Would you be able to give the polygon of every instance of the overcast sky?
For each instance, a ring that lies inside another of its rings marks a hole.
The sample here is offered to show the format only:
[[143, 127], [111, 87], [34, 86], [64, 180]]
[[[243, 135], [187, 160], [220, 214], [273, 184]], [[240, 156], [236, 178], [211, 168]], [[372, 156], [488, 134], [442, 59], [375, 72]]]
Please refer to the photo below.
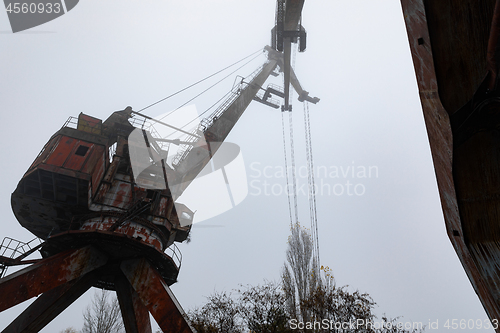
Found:
[[[312, 135], [315, 166], [328, 170], [373, 169], [371, 176], [322, 174], [316, 176], [316, 183], [324, 185], [317, 195], [318, 221], [321, 263], [332, 268], [337, 284], [369, 293], [377, 303], [376, 313], [425, 324], [438, 320], [441, 330], [447, 319], [486, 320], [486, 315], [446, 234], [400, 3], [395, 0], [351, 0], [347, 1], [306, 1], [303, 12], [303, 24], [308, 33], [307, 52], [297, 53], [295, 68], [303, 87], [322, 101], [310, 106]], [[274, 0], [154, 1], [82, 0], [72, 11], [55, 20], [22, 33], [12, 34], [6, 12], [0, 10], [0, 116], [3, 126], [0, 136], [0, 167], [3, 175], [0, 193], [1, 235], [27, 241], [34, 237], [16, 221], [10, 206], [10, 196], [22, 176], [50, 136], [61, 127], [69, 116], [76, 116], [81, 112], [103, 119], [129, 105], [138, 110], [262, 48], [269, 43], [275, 8]], [[289, 227], [288, 202], [285, 195], [265, 195], [265, 186], [274, 186], [276, 194], [286, 181], [277, 173], [284, 164], [280, 111], [253, 102], [229, 136], [228, 141], [238, 144], [245, 162], [249, 191], [247, 198], [235, 208], [194, 226], [191, 244], [180, 244], [183, 260], [178, 282], [171, 288], [185, 309], [203, 305], [206, 297], [215, 291], [230, 291], [240, 284], [258, 284], [266, 280], [278, 280], [284, 260]], [[57, 332], [69, 326], [82, 327], [81, 313], [93, 295], [91, 290], [41, 332]], [[302, 104], [294, 99], [293, 113], [297, 166], [305, 165], [305, 152]], [[215, 81], [210, 82], [148, 109], [148, 115], [156, 116], [176, 108]], [[230, 90], [236, 74], [192, 103], [201, 113]], [[1, 330], [28, 305], [29, 301], [0, 314]], [[307, 196], [299, 195], [299, 215], [302, 225], [309, 226]], [[263, 54], [237, 73], [246, 77], [265, 61]], [[338, 192], [348, 182], [357, 187], [361, 195]], [[307, 178], [299, 175], [298, 184], [305, 184]], [[337, 185], [337, 193], [327, 191]]]

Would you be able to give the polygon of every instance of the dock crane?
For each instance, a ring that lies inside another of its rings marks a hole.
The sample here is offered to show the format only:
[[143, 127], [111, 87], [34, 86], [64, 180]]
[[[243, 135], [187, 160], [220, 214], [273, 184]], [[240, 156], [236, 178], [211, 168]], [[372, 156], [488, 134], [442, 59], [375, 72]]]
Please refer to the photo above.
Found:
[[[7, 266], [30, 265], [0, 279], [0, 312], [8, 309], [35, 296], [39, 297], [2, 332], [38, 332], [92, 286], [116, 291], [127, 332], [151, 332], [149, 317], [150, 312], [164, 332], [194, 332], [182, 308], [169, 288], [177, 279], [181, 263], [180, 253], [174, 243], [186, 240], [192, 227], [193, 211], [176, 200], [209, 162], [253, 99], [279, 109], [272, 96], [284, 97], [283, 111], [291, 111], [288, 85], [292, 84], [302, 101], [318, 102], [319, 98], [312, 98], [303, 90], [290, 65], [290, 44], [298, 39], [305, 47], [305, 32], [299, 23], [304, 0], [278, 0], [278, 16], [273, 35], [274, 47], [266, 46], [268, 59], [249, 82], [242, 82], [211, 116], [206, 119], [191, 133], [176, 127], [188, 137], [182, 142], [159, 137], [142, 126], [149, 117], [128, 107], [112, 114], [105, 121], [82, 113], [76, 118], [71, 117], [49, 140], [22, 178], [12, 196], [12, 208], [19, 223], [43, 241], [36, 245], [9, 240], [0, 257], [0, 271], [3, 275]], [[285, 82], [284, 92], [272, 86], [263, 89], [266, 80], [278, 68], [284, 72]], [[165, 161], [164, 144], [178, 143], [184, 146], [170, 165]], [[25, 260], [26, 256], [39, 250], [43, 259]], [[134, 170], [131, 160], [132, 153], [137, 157], [134, 162], [142, 164], [139, 173]]]

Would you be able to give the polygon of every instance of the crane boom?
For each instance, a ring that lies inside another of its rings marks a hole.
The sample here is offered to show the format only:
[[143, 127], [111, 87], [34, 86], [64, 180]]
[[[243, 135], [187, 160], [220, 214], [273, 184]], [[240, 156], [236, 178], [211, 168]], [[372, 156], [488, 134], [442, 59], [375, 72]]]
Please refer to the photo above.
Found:
[[[267, 104], [265, 100], [257, 97], [257, 93], [261, 90], [266, 81], [276, 68], [278, 66], [282, 72], [286, 72], [287, 67], [286, 58], [283, 53], [275, 51], [272, 47], [267, 46], [263, 49], [267, 52], [268, 59], [252, 78], [249, 83], [242, 82], [211, 116], [203, 120], [199, 127], [188, 140], [191, 141], [184, 143], [185, 148], [174, 160], [173, 166], [176, 172], [180, 177], [176, 183], [175, 194], [179, 197], [187, 187], [197, 176], [209, 162], [212, 157], [217, 151], [248, 106], [252, 100], [258, 100]], [[317, 97], [311, 98], [308, 92], [303, 90], [292, 68], [288, 68], [288, 74], [292, 84], [299, 96], [299, 101], [306, 100], [315, 104], [320, 100]], [[175, 184], [170, 184], [171, 190]], [[286, 103], [286, 92], [284, 98]]]
[[200, 131], [201, 137], [189, 145], [182, 155], [174, 165], [176, 171], [182, 175], [180, 185], [175, 191], [179, 196], [184, 190], [196, 177], [209, 162], [212, 157], [219, 148], [250, 103], [255, 97], [266, 81], [278, 64], [278, 59], [269, 53], [269, 58], [249, 83], [242, 83], [238, 89], [223, 103], [221, 108], [217, 109], [210, 117], [202, 122]]

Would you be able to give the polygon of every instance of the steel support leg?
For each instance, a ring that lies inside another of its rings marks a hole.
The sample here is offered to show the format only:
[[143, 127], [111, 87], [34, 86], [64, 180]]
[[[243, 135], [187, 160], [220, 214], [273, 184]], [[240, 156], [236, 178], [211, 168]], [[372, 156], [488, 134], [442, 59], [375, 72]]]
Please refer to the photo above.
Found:
[[141, 299], [144, 304], [149, 310], [159, 325], [163, 332], [188, 333], [196, 332], [191, 326], [184, 311], [156, 269], [152, 267], [146, 259], [135, 259], [124, 261], [121, 265], [121, 269], [134, 289]]
[[50, 257], [19, 271], [0, 279], [0, 312], [12, 307], [31, 298], [78, 278], [93, 270], [102, 266], [107, 263], [107, 257], [92, 247], [88, 246], [83, 248], [75, 250], [69, 250]]
[[91, 287], [95, 279], [95, 274], [89, 273], [81, 278], [69, 282], [46, 292], [39, 297], [8, 326], [1, 333], [29, 333], [38, 332], [49, 323]]
[[148, 310], [125, 276], [121, 276], [115, 283], [115, 286], [122, 315], [125, 328], [127, 333], [152, 333], [150, 319]]

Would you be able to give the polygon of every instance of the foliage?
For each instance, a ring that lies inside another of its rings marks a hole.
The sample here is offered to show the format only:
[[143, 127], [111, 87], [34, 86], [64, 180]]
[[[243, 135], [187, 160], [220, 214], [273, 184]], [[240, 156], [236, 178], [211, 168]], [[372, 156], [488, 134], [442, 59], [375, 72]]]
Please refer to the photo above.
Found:
[[423, 330], [408, 330], [397, 326], [397, 318], [393, 319], [383, 316], [381, 321], [375, 322], [376, 318], [373, 312], [375, 303], [369, 295], [358, 291], [350, 292], [347, 286], [337, 287], [333, 284], [324, 283], [304, 299], [301, 305], [303, 309], [311, 314], [310, 323], [321, 323], [325, 321], [329, 323], [347, 323], [362, 320], [366, 326], [342, 328], [331, 326], [320, 329], [292, 329], [291, 323], [294, 318], [296, 323], [301, 321], [291, 315], [285, 303], [285, 294], [281, 285], [271, 282], [266, 282], [262, 285], [254, 286], [247, 286], [239, 290], [234, 290], [235, 294], [215, 293], [208, 298], [208, 302], [200, 309], [196, 309], [188, 312], [193, 326], [199, 333], [280, 333], [303, 332], [382, 333], [417, 333]]
[[189, 312], [189, 317], [194, 328], [200, 333], [208, 333], [229, 332], [233, 333], [248, 332], [253, 332], [257, 333], [262, 332], [270, 333], [287, 332], [289, 318], [286, 310], [284, 294], [279, 285], [271, 282], [266, 282], [265, 284], [256, 286], [241, 286], [241, 289], [235, 291], [238, 296], [234, 299], [231, 294], [223, 293], [215, 293], [208, 298], [208, 302], [200, 309], [195, 309]]
[[69, 327], [61, 331], [59, 332], [61, 333], [78, 333], [78, 329], [77, 331], [76, 329], [72, 327]]
[[84, 325], [82, 329], [82, 333], [120, 333], [124, 332], [124, 327], [121, 315], [121, 313], [117, 298], [114, 295], [109, 301], [109, 291], [102, 290], [95, 293], [91, 305], [87, 307], [83, 314], [84, 321]]
[[247, 286], [245, 291], [238, 290], [239, 295], [238, 304], [240, 308], [240, 314], [247, 329], [253, 332], [265, 332], [274, 333], [287, 331], [289, 318], [285, 304], [285, 298], [280, 286], [271, 282], [267, 282], [262, 285], [254, 286]]
[[200, 333], [231, 332], [237, 333], [242, 332], [242, 326], [239, 307], [232, 298], [230, 294], [223, 292], [218, 294], [216, 293], [208, 297], [208, 302], [200, 309], [196, 309], [188, 313], [193, 327]]
[[351, 322], [361, 320], [366, 323], [374, 320], [376, 316], [372, 313], [375, 303], [368, 293], [361, 293], [357, 290], [353, 292], [348, 291], [348, 286], [336, 287], [330, 268], [322, 266], [320, 275], [321, 281], [300, 303], [300, 307], [310, 314], [309, 321], [320, 320], [326, 319], [330, 322], [337, 323]]
[[[408, 330], [397, 326], [397, 318], [393, 319], [383, 316], [381, 322], [375, 322], [376, 318], [373, 311], [376, 304], [369, 294], [357, 291], [351, 292], [347, 286], [337, 287], [331, 270], [328, 266], [321, 266], [318, 273], [313, 270], [317, 266], [313, 259], [311, 237], [305, 229], [296, 223], [288, 240], [287, 261], [283, 267], [281, 284], [266, 282], [262, 285], [245, 287], [241, 290], [235, 290], [237, 297], [233, 298], [231, 294], [223, 293], [211, 295], [204, 307], [188, 312], [194, 326], [200, 333], [238, 333], [242, 332], [261, 333], [320, 332], [365, 333], [421, 333], [421, 329]], [[329, 323], [327, 328], [322, 326], [307, 328], [292, 327], [291, 322], [312, 323]], [[354, 323], [360, 321], [365, 324], [353, 327], [335, 327], [334, 323]]]

